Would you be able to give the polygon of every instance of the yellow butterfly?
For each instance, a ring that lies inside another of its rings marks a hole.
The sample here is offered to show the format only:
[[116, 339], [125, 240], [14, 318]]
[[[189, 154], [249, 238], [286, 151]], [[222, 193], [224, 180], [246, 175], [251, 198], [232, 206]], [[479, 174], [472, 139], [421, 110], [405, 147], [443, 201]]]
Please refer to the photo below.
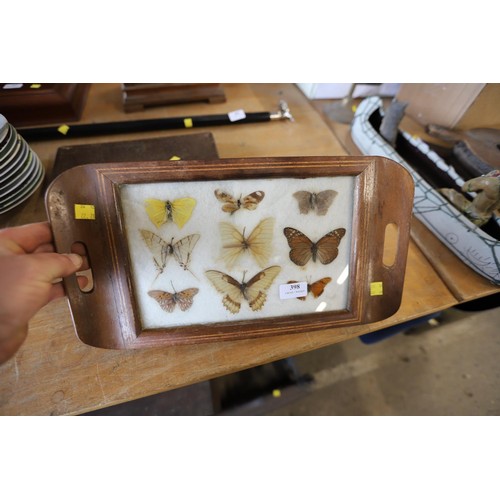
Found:
[[260, 202], [261, 202], [265, 195], [264, 191], [256, 191], [242, 198], [236, 199], [231, 195], [219, 189], [215, 189], [214, 193], [217, 199], [224, 204], [221, 209], [225, 212], [228, 212], [232, 215], [236, 211], [242, 208], [249, 210], [255, 210]]
[[193, 198], [186, 197], [188, 198], [180, 198], [173, 201], [154, 199], [146, 199], [145, 201], [146, 211], [150, 219], [157, 228], [159, 228], [164, 224], [170, 220], [172, 221], [181, 229], [190, 218], [196, 204], [196, 200]]
[[199, 292], [199, 288], [189, 288], [177, 293], [174, 288], [174, 293], [172, 293], [160, 290], [153, 290], [148, 292], [148, 295], [155, 299], [157, 301], [161, 308], [170, 313], [174, 311], [176, 305], [178, 305], [181, 311], [185, 311], [192, 306], [194, 296]]
[[316, 193], [305, 191], [299, 191], [294, 193], [293, 196], [298, 200], [299, 209], [301, 214], [307, 214], [310, 210], [314, 211], [319, 215], [325, 215], [327, 212], [337, 194], [337, 192], [333, 190], [326, 190]]
[[247, 282], [242, 281], [241, 283], [232, 277], [220, 271], [214, 270], [210, 270], [206, 271], [206, 275], [218, 292], [223, 295], [222, 302], [225, 308], [233, 314], [238, 313], [241, 307], [242, 300], [246, 300], [253, 311], [257, 311], [262, 308], [267, 298], [266, 292], [269, 288], [281, 270], [281, 266], [272, 266], [259, 272]]
[[223, 221], [219, 225], [221, 234], [222, 246], [222, 256], [229, 269], [233, 267], [238, 258], [248, 250], [260, 266], [264, 267], [271, 256], [272, 249], [271, 245], [274, 225], [274, 218], [265, 218], [254, 229], [246, 239], [245, 234], [245, 228], [242, 234], [236, 227], [229, 223]]
[[153, 232], [141, 228], [140, 232], [143, 239], [153, 255], [153, 260], [159, 275], [164, 271], [169, 256], [172, 255], [182, 268], [191, 272], [188, 267], [190, 262], [194, 246], [198, 241], [200, 237], [197, 233], [185, 237], [173, 244], [173, 237], [170, 243], [168, 243]]

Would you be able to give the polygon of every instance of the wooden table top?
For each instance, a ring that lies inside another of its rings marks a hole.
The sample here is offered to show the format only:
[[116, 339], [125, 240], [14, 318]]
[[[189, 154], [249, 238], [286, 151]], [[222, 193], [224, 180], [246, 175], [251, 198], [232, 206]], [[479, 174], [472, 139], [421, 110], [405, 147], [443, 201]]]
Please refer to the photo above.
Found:
[[[458, 303], [495, 293], [499, 290], [459, 261], [429, 232], [415, 223], [419, 244], [410, 242], [402, 304], [397, 313], [383, 321], [366, 325], [334, 328], [322, 331], [260, 339], [150, 349], [138, 351], [119, 351], [94, 348], [81, 343], [76, 337], [66, 299], [56, 300], [44, 308], [31, 320], [28, 338], [15, 357], [0, 366], [0, 415], [42, 415], [77, 414], [169, 390], [316, 349], [452, 307]], [[134, 113], [123, 113], [120, 84], [93, 84], [80, 124], [84, 123], [222, 113], [242, 108], [246, 111], [275, 111], [281, 98], [287, 101], [295, 120], [211, 128], [220, 157], [309, 156], [344, 156], [349, 152], [322, 114], [293, 84], [224, 84], [227, 102], [218, 104], [199, 103], [157, 107]], [[196, 133], [207, 129], [183, 130], [168, 131], [31, 143], [50, 176], [57, 149], [61, 146]], [[1, 227], [46, 220], [42, 188], [22, 206], [0, 217]], [[442, 266], [432, 265], [426, 255], [440, 255]]]

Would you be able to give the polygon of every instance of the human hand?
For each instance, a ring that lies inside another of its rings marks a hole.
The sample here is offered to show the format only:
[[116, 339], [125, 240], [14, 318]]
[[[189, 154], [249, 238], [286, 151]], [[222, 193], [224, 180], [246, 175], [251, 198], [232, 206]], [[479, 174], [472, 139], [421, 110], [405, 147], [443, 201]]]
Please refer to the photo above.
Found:
[[0, 363], [4, 362], [14, 355], [26, 338], [29, 320], [44, 306], [53, 299], [64, 296], [63, 284], [54, 282], [59, 279], [70, 275], [82, 268], [83, 257], [75, 253], [69, 254], [55, 254], [49, 222], [43, 222], [0, 230]]

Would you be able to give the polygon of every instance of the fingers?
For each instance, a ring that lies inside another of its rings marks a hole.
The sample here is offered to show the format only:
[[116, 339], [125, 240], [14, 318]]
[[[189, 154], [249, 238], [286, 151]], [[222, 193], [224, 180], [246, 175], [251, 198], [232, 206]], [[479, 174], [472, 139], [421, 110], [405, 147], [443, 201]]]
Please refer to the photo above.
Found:
[[[64, 297], [66, 294], [62, 282], [53, 283], [49, 298], [49, 302], [56, 299]], [[85, 276], [77, 276], [78, 283], [80, 290], [85, 290], [89, 282], [88, 278]]]
[[83, 261], [82, 256], [74, 254], [40, 253], [34, 253], [22, 257], [30, 266], [29, 272], [36, 280], [48, 283], [52, 283], [56, 279], [68, 276], [76, 272], [82, 267]]
[[44, 243], [46, 244], [42, 244], [36, 248], [33, 252], [34, 253], [51, 253], [55, 252], [55, 248], [53, 244], [51, 243]]
[[52, 243], [52, 234], [50, 226], [48, 222], [40, 222], [16, 227], [7, 228], [0, 230], [0, 255], [10, 255], [15, 254], [30, 253], [34, 251], [42, 245]]

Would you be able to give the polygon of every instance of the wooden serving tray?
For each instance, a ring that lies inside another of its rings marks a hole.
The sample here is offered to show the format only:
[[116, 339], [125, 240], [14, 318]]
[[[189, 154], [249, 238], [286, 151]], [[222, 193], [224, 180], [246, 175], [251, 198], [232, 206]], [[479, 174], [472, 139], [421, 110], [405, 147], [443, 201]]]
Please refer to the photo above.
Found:
[[384, 157], [304, 157], [120, 163], [85, 165], [64, 172], [53, 181], [46, 194], [46, 206], [58, 252], [70, 252], [75, 241], [85, 244], [93, 277], [92, 291], [81, 291], [75, 276], [64, 279], [77, 335], [83, 342], [98, 347], [123, 349], [251, 338], [318, 330], [337, 326], [378, 321], [395, 313], [400, 306], [409, 238], [413, 196], [413, 179], [402, 166]]

